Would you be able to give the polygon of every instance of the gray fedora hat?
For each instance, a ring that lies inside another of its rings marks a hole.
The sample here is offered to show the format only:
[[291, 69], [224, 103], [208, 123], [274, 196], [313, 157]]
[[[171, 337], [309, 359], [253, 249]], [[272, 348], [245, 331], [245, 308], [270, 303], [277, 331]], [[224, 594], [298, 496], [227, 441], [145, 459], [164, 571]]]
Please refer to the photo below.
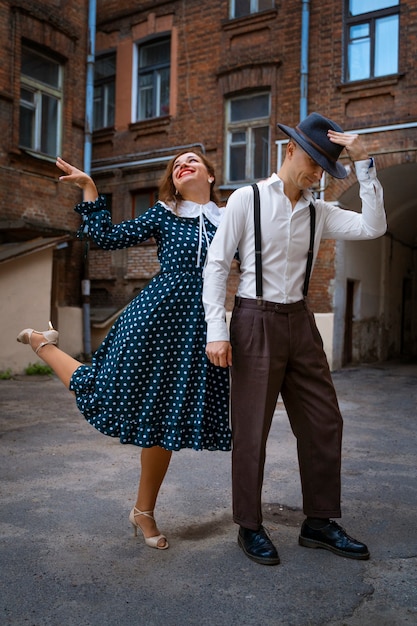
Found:
[[336, 178], [341, 179], [347, 176], [346, 169], [337, 161], [344, 147], [334, 143], [328, 139], [327, 134], [328, 130], [333, 130], [339, 132], [344, 132], [343, 129], [334, 122], [318, 113], [313, 112], [298, 124], [295, 129], [278, 123], [278, 126], [284, 133], [290, 137], [319, 165], [327, 172]]

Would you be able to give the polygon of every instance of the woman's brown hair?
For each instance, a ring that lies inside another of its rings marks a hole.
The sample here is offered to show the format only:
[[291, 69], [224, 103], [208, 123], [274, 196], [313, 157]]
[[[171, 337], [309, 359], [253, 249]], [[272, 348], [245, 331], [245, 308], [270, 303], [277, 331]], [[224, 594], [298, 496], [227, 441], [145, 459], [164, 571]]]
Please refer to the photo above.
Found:
[[214, 167], [204, 154], [198, 151], [184, 149], [173, 157], [168, 164], [165, 173], [160, 181], [159, 192], [159, 199], [167, 204], [176, 212], [177, 206], [183, 199], [180, 193], [177, 193], [174, 185], [172, 176], [174, 164], [179, 157], [184, 154], [191, 153], [199, 157], [207, 169], [208, 173], [213, 180], [213, 181], [210, 185], [210, 200], [219, 205], [219, 199], [216, 192], [214, 191], [215, 181], [215, 174]]

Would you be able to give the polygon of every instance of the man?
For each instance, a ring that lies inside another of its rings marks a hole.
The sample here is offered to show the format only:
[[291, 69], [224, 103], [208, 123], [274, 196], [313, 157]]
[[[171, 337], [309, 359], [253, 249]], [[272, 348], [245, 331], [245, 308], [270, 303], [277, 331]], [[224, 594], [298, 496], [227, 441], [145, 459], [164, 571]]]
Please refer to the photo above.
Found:
[[[206, 353], [212, 363], [222, 367], [231, 366], [232, 387], [231, 398], [233, 444], [232, 461], [233, 519], [239, 526], [238, 543], [249, 558], [261, 564], [274, 565], [279, 563], [278, 553], [262, 525], [261, 497], [267, 437], [280, 391], [296, 439], [305, 514], [299, 537], [300, 546], [326, 548], [339, 555], [355, 559], [369, 559], [368, 547], [350, 536], [332, 518], [340, 518], [340, 483], [342, 420], [322, 341], [305, 297], [306, 263], [311, 235], [311, 202], [315, 208], [314, 262], [322, 238], [353, 240], [372, 239], [383, 235], [386, 227], [382, 188], [376, 177], [375, 166], [358, 135], [344, 133], [338, 125], [317, 113], [312, 113], [294, 129], [279, 123], [279, 128], [289, 136], [284, 163], [278, 173], [259, 183], [262, 275], [262, 297], [256, 298], [256, 274], [254, 232], [254, 191], [250, 185], [239, 189], [230, 196], [223, 220], [211, 244], [204, 280], [203, 298], [208, 328]], [[324, 170], [338, 179], [347, 176], [345, 168], [337, 161], [344, 148], [355, 165], [362, 203], [362, 213], [348, 211], [314, 198], [309, 188], [320, 181]], [[230, 330], [230, 343], [226, 324], [224, 306], [228, 273], [236, 248], [239, 252], [241, 274]]]

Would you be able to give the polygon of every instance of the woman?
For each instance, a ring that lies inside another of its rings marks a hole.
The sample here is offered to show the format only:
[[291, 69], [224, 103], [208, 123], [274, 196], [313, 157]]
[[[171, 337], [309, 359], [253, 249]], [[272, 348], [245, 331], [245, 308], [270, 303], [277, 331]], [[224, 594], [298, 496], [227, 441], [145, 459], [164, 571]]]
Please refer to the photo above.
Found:
[[209, 161], [200, 153], [183, 151], [172, 159], [161, 182], [158, 202], [139, 218], [113, 225], [103, 197], [99, 197], [95, 184], [88, 175], [58, 157], [56, 164], [64, 173], [59, 180], [76, 184], [83, 190], [83, 202], [74, 208], [82, 217], [92, 239], [102, 248], [112, 250], [132, 246], [152, 237], [156, 240], [161, 270], [122, 313], [93, 357], [91, 367], [81, 363], [57, 348], [58, 332], [52, 329], [42, 332], [25, 328], [16, 339], [27, 344], [52, 368], [67, 388], [74, 392], [78, 407], [87, 420], [102, 433], [141, 447], [141, 473], [136, 503], [129, 516], [136, 536], [139, 527], [148, 546], [160, 549], [168, 549], [168, 540], [159, 531], [153, 515], [158, 493], [170, 462], [172, 451], [184, 448], [230, 451], [230, 436], [228, 412], [228, 372], [209, 363], [205, 353], [205, 323], [201, 297], [203, 268], [209, 244], [221, 219], [222, 211], [216, 204], [214, 170]]

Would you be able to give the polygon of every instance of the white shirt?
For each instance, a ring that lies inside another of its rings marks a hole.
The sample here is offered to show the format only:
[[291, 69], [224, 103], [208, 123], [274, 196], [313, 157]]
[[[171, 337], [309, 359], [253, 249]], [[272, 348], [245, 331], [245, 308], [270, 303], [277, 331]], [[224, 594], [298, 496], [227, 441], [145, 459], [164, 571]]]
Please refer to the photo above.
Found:
[[[309, 204], [314, 195], [306, 189], [293, 209], [290, 201], [284, 193], [282, 180], [275, 174], [266, 180], [259, 183], [261, 214], [263, 298], [268, 301], [280, 303], [292, 303], [302, 299], [308, 249], [310, 237], [310, 219]], [[223, 218], [210, 247], [204, 275], [203, 300], [207, 325], [207, 342], [229, 340], [225, 317], [226, 285], [231, 263], [238, 248], [241, 274], [237, 295], [245, 298], [256, 299], [254, 239], [253, 190], [250, 185], [235, 190], [228, 200]], [[316, 211], [316, 225], [313, 264], [316, 259], [321, 238], [352, 240], [371, 239], [384, 235], [386, 228], [386, 219], [383, 200], [383, 190], [377, 178], [373, 159], [355, 162], [356, 172], [360, 187], [359, 191], [362, 203], [362, 213], [346, 210], [321, 200], [314, 200]]]

